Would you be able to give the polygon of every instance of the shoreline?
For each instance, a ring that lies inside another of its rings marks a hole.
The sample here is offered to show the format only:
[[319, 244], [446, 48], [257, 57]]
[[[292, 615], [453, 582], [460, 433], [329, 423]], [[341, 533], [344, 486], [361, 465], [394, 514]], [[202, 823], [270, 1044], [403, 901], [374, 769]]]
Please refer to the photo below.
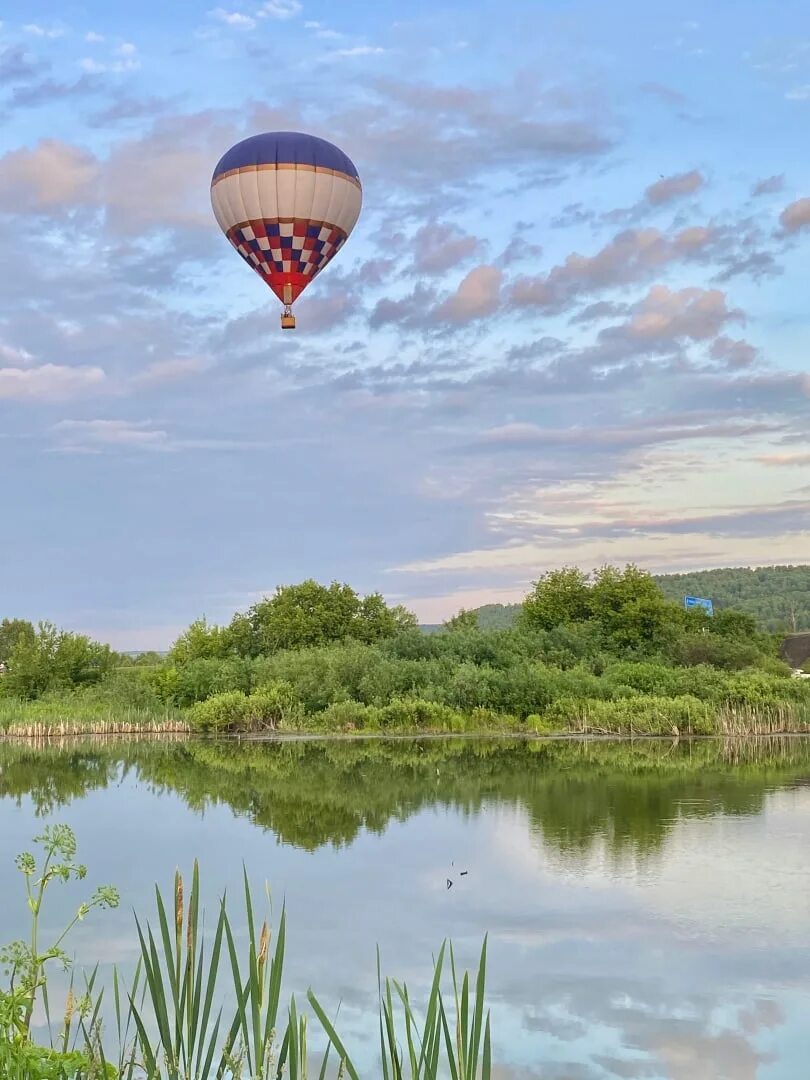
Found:
[[272, 734], [224, 734], [215, 736], [192, 732], [185, 728], [169, 728], [161, 730], [136, 730], [123, 728], [114, 730], [31, 731], [0, 731], [0, 743], [26, 741], [36, 742], [89, 739], [152, 740], [193, 741], [219, 743], [279, 744], [301, 742], [339, 742], [441, 740], [496, 740], [522, 742], [653, 742], [670, 743], [704, 741], [746, 741], [764, 739], [810, 739], [810, 730], [800, 730], [744, 733], [737, 732], [664, 734], [658, 733], [564, 732], [471, 731], [467, 732], [417, 731], [401, 732], [353, 732], [339, 733], [317, 732], [280, 732]]

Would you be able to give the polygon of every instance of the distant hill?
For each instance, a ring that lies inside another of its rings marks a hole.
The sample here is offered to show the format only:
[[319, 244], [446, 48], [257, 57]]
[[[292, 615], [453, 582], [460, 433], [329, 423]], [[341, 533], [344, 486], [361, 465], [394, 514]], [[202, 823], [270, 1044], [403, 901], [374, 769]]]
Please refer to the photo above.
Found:
[[[810, 631], [810, 565], [749, 568], [728, 568], [658, 576], [653, 577], [666, 597], [680, 603], [686, 595], [710, 598], [717, 609], [732, 608], [749, 613], [756, 618], [761, 629], [770, 632], [793, 632]], [[521, 605], [490, 604], [477, 609], [481, 629], [499, 629], [513, 626]], [[422, 627], [427, 632], [436, 632], [441, 627], [433, 625]]]
[[810, 630], [810, 565], [729, 568], [655, 577], [665, 596], [680, 602], [686, 594], [710, 598], [718, 608], [733, 608], [755, 616], [761, 629], [773, 632], [794, 632]]

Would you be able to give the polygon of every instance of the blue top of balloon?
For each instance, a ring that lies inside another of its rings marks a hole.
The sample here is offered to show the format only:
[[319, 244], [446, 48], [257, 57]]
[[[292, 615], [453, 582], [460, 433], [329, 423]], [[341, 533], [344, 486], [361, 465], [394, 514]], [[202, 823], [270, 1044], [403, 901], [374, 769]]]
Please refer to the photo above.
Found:
[[250, 137], [236, 144], [221, 158], [214, 171], [214, 181], [221, 174], [235, 169], [266, 164], [284, 164], [307, 165], [334, 170], [359, 180], [357, 169], [347, 155], [337, 147], [325, 140], [308, 134], [293, 132], [271, 132]]

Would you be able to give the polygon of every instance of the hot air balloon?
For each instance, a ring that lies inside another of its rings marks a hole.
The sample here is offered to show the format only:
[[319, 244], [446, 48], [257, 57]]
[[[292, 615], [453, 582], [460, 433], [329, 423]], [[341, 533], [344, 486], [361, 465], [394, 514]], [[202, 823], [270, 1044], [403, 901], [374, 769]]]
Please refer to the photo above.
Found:
[[320, 138], [296, 132], [273, 132], [254, 136], [237, 143], [222, 157], [214, 171], [211, 184], [211, 202], [218, 223], [237, 252], [262, 277], [285, 307], [280, 320], [282, 329], [295, 329], [291, 305], [343, 246], [359, 216], [363, 193], [355, 165], [342, 150]]

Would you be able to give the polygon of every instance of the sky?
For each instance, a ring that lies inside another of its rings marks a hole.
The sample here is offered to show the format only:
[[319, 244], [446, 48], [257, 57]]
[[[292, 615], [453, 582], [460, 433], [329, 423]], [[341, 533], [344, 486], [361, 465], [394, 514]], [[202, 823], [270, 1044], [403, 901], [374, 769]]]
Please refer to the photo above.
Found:
[[[518, 600], [549, 567], [633, 562], [655, 571], [810, 561], [810, 312], [806, 282], [810, 249], [810, 12], [804, 2], [781, 3], [489, 2], [275, 0], [231, 3], [4, 1], [0, 48], [0, 616], [45, 618], [127, 649], [164, 648], [196, 616], [221, 623], [282, 583], [337, 579], [409, 606], [428, 622], [481, 602]], [[240, 137], [271, 130], [303, 130], [332, 140], [350, 155], [363, 179], [364, 212], [345, 247], [298, 303], [296, 333], [280, 332], [276, 298], [231, 249], [212, 216], [208, 186], [216, 161]]]

